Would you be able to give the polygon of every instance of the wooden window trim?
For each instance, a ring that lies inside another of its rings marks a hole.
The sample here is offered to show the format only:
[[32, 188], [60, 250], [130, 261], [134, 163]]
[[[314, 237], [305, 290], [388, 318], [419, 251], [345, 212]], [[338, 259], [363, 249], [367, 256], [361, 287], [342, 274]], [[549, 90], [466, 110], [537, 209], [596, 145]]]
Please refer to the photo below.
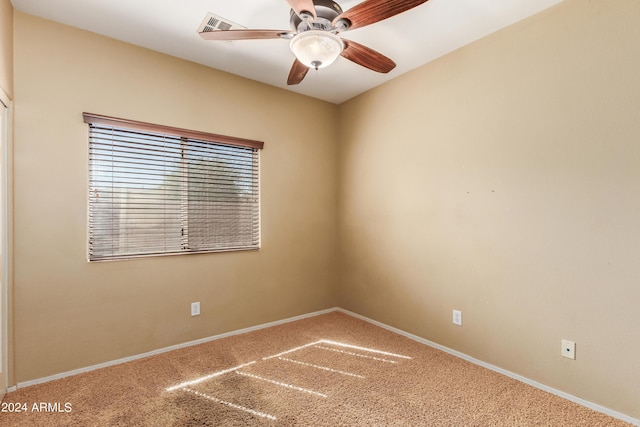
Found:
[[155, 132], [173, 136], [184, 137], [205, 141], [243, 147], [259, 149], [263, 149], [264, 143], [265, 142], [204, 132], [190, 130], [174, 127], [118, 118], [107, 116], [84, 112], [83, 114], [84, 122], [88, 124], [102, 125], [132, 129], [149, 132]]

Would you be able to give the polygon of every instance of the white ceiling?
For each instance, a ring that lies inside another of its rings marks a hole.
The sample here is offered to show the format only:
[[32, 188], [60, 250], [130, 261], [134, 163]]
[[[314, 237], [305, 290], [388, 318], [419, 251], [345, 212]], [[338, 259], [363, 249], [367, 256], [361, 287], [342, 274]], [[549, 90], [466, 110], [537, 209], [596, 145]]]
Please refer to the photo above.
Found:
[[[391, 58], [398, 64], [390, 74], [379, 74], [359, 66], [340, 57], [334, 64], [318, 71], [311, 70], [301, 84], [287, 87], [286, 80], [294, 58], [286, 40], [247, 40], [231, 42], [205, 41], [198, 36], [197, 31], [206, 14], [210, 12], [251, 29], [289, 30], [289, 6], [285, 0], [18, 0], [12, 0], [13, 7], [20, 11], [90, 31], [255, 80], [334, 103], [340, 103], [454, 50], [558, 3], [563, 0], [432, 0], [404, 13], [369, 26], [342, 33], [344, 37], [368, 46]], [[345, 11], [363, 0], [337, 0]]]

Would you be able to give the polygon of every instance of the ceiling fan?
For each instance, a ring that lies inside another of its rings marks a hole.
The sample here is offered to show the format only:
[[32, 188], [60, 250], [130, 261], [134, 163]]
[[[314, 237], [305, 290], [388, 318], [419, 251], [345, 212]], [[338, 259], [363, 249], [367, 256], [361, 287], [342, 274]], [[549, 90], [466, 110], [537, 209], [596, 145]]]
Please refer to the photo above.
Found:
[[389, 73], [397, 65], [391, 59], [370, 48], [350, 40], [341, 38], [338, 34], [350, 30], [366, 26], [386, 19], [423, 4], [429, 0], [365, 0], [345, 12], [334, 0], [286, 0], [291, 7], [290, 18], [291, 30], [263, 30], [241, 29], [219, 30], [199, 33], [203, 39], [210, 40], [283, 39], [290, 40], [290, 48], [296, 57], [287, 80], [287, 85], [296, 85], [302, 81], [310, 68], [323, 68], [331, 64], [340, 56], [369, 69], [382, 73]]

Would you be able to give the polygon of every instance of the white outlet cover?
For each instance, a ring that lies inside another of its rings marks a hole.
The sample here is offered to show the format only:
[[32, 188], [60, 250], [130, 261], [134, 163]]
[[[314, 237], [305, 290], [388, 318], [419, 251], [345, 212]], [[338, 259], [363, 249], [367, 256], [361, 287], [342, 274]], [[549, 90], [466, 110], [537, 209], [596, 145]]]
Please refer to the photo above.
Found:
[[191, 316], [195, 316], [200, 315], [200, 302], [195, 302], [191, 303]]
[[575, 342], [563, 339], [562, 342], [562, 356], [570, 359], [575, 360], [576, 349], [576, 345]]
[[459, 310], [453, 310], [452, 313], [452, 318], [453, 324], [461, 326], [462, 324], [462, 312]]

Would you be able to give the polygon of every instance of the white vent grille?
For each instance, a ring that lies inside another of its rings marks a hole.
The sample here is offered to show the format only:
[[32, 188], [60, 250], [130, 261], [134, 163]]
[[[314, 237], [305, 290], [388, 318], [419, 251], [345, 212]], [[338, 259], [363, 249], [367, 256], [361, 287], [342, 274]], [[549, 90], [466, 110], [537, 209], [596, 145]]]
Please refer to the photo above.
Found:
[[[203, 20], [199, 27], [197, 31], [199, 33], [204, 32], [219, 31], [217, 30], [245, 29], [247, 28], [220, 16], [212, 13], [208, 13]], [[232, 41], [225, 41], [228, 43], [232, 43]]]
[[229, 22], [223, 20], [215, 16], [210, 16], [209, 20], [207, 21], [202, 30], [202, 32], [208, 32], [216, 30], [228, 30], [232, 28], [233, 24]]

